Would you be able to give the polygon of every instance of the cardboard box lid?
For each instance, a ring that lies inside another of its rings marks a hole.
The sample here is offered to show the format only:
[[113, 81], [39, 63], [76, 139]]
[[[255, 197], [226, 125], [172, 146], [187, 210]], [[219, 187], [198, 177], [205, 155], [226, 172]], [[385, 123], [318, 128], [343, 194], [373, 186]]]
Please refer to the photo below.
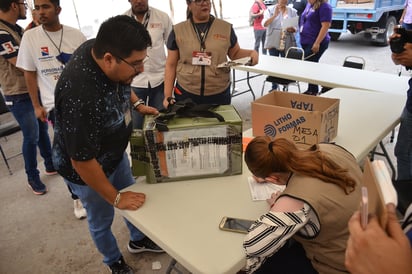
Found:
[[272, 92], [268, 94], [259, 98], [252, 103], [252, 105], [258, 105], [261, 107], [265, 105], [278, 107], [283, 108], [300, 110], [305, 111], [317, 111], [322, 112], [327, 110], [332, 105], [341, 100], [338, 99], [321, 97], [309, 95], [292, 93], [280, 92]]

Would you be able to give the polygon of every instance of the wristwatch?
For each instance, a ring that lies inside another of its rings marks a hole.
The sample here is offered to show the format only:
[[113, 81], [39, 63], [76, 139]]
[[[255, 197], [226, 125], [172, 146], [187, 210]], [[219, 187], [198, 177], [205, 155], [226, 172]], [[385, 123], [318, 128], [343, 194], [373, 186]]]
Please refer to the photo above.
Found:
[[134, 104], [133, 102], [133, 106], [136, 110], [137, 107], [141, 105], [145, 105], [145, 102], [141, 99], [137, 100]]

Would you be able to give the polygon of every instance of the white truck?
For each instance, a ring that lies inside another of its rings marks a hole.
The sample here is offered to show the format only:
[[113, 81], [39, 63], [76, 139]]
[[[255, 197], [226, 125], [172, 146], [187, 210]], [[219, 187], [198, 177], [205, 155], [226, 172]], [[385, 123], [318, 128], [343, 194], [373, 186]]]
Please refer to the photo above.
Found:
[[405, 0], [330, 0], [330, 3], [333, 9], [332, 24], [329, 33], [333, 41], [337, 41], [342, 33], [349, 31], [354, 34], [364, 31], [364, 37], [376, 45], [388, 45], [388, 39], [393, 32], [393, 28], [397, 25], [401, 16], [404, 6]]

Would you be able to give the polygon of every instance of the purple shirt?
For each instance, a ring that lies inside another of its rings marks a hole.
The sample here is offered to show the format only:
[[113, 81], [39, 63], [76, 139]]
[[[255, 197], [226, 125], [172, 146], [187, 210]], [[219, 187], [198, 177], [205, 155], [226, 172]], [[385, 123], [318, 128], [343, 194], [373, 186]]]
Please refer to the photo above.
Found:
[[[313, 10], [312, 5], [308, 3], [300, 18], [300, 34], [301, 44], [307, 44], [311, 45], [315, 42], [321, 28], [321, 22], [332, 22], [332, 7], [326, 2], [321, 4], [317, 10]], [[329, 34], [327, 34], [322, 42], [331, 40]]]
[[405, 3], [406, 12], [404, 16], [403, 21], [406, 24], [412, 24], [412, 0], [406, 0]]

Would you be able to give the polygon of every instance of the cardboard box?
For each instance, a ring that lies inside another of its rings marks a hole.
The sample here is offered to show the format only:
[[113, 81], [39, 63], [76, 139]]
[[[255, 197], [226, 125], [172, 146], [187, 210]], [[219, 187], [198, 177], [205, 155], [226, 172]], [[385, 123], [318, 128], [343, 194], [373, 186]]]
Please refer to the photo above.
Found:
[[287, 138], [303, 148], [321, 142], [328, 142], [337, 136], [339, 109], [339, 99], [334, 99], [308, 95], [282, 92], [272, 92], [251, 103], [253, 136], [262, 136], [266, 135], [276, 138]]
[[155, 118], [151, 116], [146, 116], [142, 131], [134, 131], [131, 138], [132, 171], [135, 176], [146, 176], [147, 183], [156, 183], [190, 179], [233, 175], [242, 173], [242, 120], [235, 108], [230, 105], [222, 105], [213, 110], [224, 118], [223, 123], [214, 118], [204, 118], [200, 117], [190, 118], [175, 117], [167, 122], [168, 131], [162, 131], [156, 128]]

